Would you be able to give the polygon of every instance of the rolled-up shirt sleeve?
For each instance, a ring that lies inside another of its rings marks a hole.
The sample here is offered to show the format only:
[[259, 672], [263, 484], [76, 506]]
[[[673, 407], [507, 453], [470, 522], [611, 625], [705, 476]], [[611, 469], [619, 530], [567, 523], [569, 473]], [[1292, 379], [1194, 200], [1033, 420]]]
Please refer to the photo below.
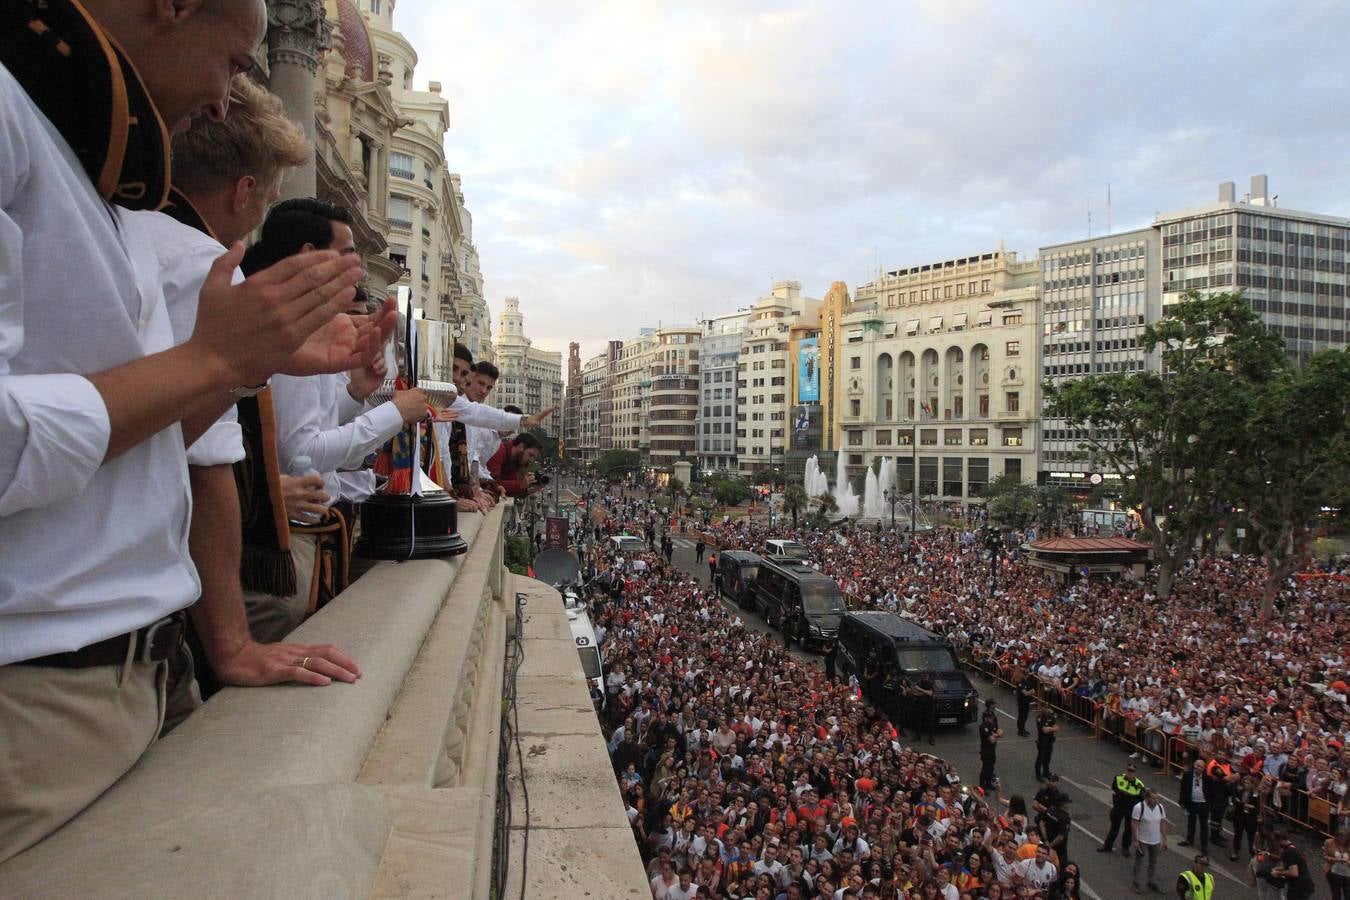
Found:
[[110, 421], [104, 401], [90, 380], [73, 373], [13, 374], [10, 363], [24, 344], [23, 235], [15, 221], [0, 207], [0, 516], [26, 509], [43, 507], [82, 492], [104, 461], [110, 438]]
[[238, 423], [236, 407], [231, 407], [220, 419], [213, 423], [207, 431], [187, 449], [188, 465], [202, 467], [232, 464], [243, 459], [245, 455], [241, 428]]
[[323, 403], [320, 396], [318, 379], [328, 376], [299, 377], [279, 375], [272, 379], [273, 398], [277, 422], [277, 442], [280, 466], [285, 474], [300, 475], [293, 463], [297, 456], [308, 456], [314, 468], [322, 474], [359, 468], [367, 455], [403, 428], [402, 415], [391, 400], [358, 416], [352, 421], [334, 428], [323, 428]]

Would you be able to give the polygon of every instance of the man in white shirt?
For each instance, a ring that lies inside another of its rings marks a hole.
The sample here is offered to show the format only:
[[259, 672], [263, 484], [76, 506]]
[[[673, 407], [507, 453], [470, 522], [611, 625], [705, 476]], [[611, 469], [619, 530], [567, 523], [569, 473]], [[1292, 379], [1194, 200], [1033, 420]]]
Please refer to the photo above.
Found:
[[[0, 759], [0, 862], [34, 844], [79, 812], [130, 768], [159, 733], [168, 664], [181, 642], [181, 611], [198, 597], [199, 583], [188, 554], [189, 494], [185, 445], [194, 442], [233, 402], [232, 390], [264, 382], [349, 301], [361, 274], [359, 262], [316, 253], [232, 286], [237, 247], [217, 261], [205, 279], [192, 338], [174, 347], [153, 248], [126, 209], [150, 208], [167, 192], [168, 150], [163, 137], [199, 114], [224, 117], [230, 76], [251, 65], [266, 26], [263, 3], [164, 5], [142, 0], [50, 0], [43, 4], [6, 4], [0, 16], [0, 255], [0, 548]], [[50, 85], [97, 77], [113, 89], [59, 98], [44, 92]], [[125, 143], [79, 130], [107, 127], [108, 118]], [[136, 69], [106, 60], [110, 45]], [[112, 109], [80, 107], [109, 101]]]
[[1036, 846], [1035, 857], [1021, 860], [1013, 866], [1013, 881], [1016, 886], [1026, 885], [1039, 890], [1045, 890], [1056, 880], [1058, 873], [1057, 867], [1049, 861], [1047, 845], [1041, 843]]
[[[360, 469], [368, 456], [410, 423], [429, 418], [427, 395], [419, 388], [396, 392], [393, 398], [369, 410], [365, 406], [365, 398], [383, 381], [383, 362], [343, 375], [277, 376], [271, 382], [276, 424], [277, 458], [282, 474], [299, 477], [310, 467], [323, 477], [329, 507], [344, 497], [339, 472]], [[243, 264], [246, 272], [309, 249], [332, 249], [345, 255], [357, 253], [348, 210], [311, 198], [298, 198], [278, 204], [269, 211], [258, 242], [250, 247]], [[313, 534], [291, 530], [291, 549], [296, 571], [296, 593], [288, 597], [271, 597], [250, 592], [246, 597], [251, 631], [259, 642], [279, 641], [302, 622], [313, 601], [318, 570], [318, 538]], [[346, 587], [340, 581], [333, 590]]]
[[1134, 893], [1141, 893], [1140, 880], [1141, 871], [1147, 865], [1147, 886], [1156, 892], [1160, 892], [1156, 879], [1156, 871], [1159, 855], [1167, 850], [1167, 836], [1169, 824], [1164, 807], [1155, 789], [1146, 789], [1143, 800], [1135, 805], [1131, 813], [1131, 826], [1134, 839], [1135, 854], [1132, 875]]
[[[229, 112], [222, 123], [202, 118], [173, 141], [176, 195], [170, 213], [144, 211], [133, 214], [152, 238], [160, 264], [161, 284], [176, 343], [191, 338], [201, 286], [214, 259], [259, 226], [268, 205], [275, 200], [285, 172], [307, 160], [310, 149], [301, 129], [284, 116], [280, 100], [242, 74], [232, 80]], [[250, 638], [240, 579], [241, 539], [240, 505], [233, 464], [244, 457], [244, 448], [234, 406], [188, 449], [189, 474], [193, 495], [190, 549], [202, 583], [202, 597], [189, 609], [213, 673], [222, 684], [247, 685], [297, 681], [321, 686], [336, 678], [351, 683], [360, 670], [348, 656], [326, 645], [261, 645]], [[170, 698], [165, 718], [166, 733], [196, 706], [195, 683], [189, 676], [182, 683], [195, 689]], [[288, 485], [299, 502], [324, 501], [321, 483]], [[234, 279], [242, 282], [244, 274], [236, 269]]]

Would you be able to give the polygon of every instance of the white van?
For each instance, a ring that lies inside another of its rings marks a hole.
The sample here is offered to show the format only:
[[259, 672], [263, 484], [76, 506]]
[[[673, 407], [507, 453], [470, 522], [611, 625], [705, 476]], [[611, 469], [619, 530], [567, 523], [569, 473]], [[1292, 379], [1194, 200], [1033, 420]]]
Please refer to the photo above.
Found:
[[633, 553], [641, 552], [646, 546], [644, 542], [641, 538], [626, 534], [623, 535], [613, 536], [609, 539], [611, 548], [617, 555], [627, 555]]
[[767, 556], [788, 557], [794, 559], [811, 562], [811, 552], [807, 546], [797, 541], [789, 539], [771, 539], [766, 541]]
[[595, 633], [587, 610], [584, 605], [568, 603], [566, 613], [585, 677], [593, 700], [599, 699], [603, 705], [605, 699], [603, 666]]

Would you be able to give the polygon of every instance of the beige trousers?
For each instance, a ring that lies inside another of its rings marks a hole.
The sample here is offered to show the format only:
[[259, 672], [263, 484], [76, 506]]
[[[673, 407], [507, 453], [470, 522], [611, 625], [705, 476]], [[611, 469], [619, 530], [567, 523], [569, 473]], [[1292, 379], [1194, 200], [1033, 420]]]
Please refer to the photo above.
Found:
[[128, 771], [158, 736], [165, 714], [168, 662], [148, 664], [129, 662], [121, 666], [103, 666], [75, 669], [18, 665], [0, 666], [0, 863], [34, 844], [78, 814]]
[[297, 593], [290, 597], [280, 597], [263, 593], [245, 591], [244, 598], [247, 618], [253, 639], [260, 643], [274, 643], [282, 640], [304, 621], [315, 573], [316, 559], [316, 542], [314, 536], [292, 533], [290, 541], [293, 560], [296, 573]]

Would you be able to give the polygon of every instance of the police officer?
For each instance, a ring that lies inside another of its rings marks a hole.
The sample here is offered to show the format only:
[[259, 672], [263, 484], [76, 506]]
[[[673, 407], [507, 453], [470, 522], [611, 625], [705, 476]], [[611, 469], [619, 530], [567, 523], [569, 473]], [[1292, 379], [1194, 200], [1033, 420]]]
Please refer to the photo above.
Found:
[[1176, 888], [1179, 900], [1212, 900], [1213, 895], [1214, 879], [1213, 875], [1208, 872], [1208, 858], [1202, 854], [1194, 857], [1190, 868], [1180, 873], [1176, 884]]
[[1035, 699], [1037, 680], [1034, 674], [1028, 671], [1019, 681], [1016, 687], [1017, 709], [1017, 736], [1028, 736], [1029, 734], [1026, 727], [1032, 705]]
[[936, 711], [935, 696], [935, 682], [931, 672], [922, 672], [917, 683], [911, 689], [915, 722], [915, 741], [921, 740], [924, 730], [928, 733], [928, 741], [931, 746], [935, 743]]
[[1035, 761], [1035, 773], [1037, 781], [1041, 781], [1051, 776], [1050, 768], [1055, 739], [1059, 728], [1055, 714], [1046, 703], [1040, 702], [1036, 724], [1036, 743], [1037, 751]]
[[994, 699], [990, 698], [985, 700], [985, 707], [979, 730], [981, 768], [978, 785], [987, 792], [995, 790], [996, 784], [995, 767], [998, 740], [1002, 737], [1003, 733], [997, 722]]
[[1132, 762], [1126, 765], [1125, 771], [1116, 775], [1112, 784], [1112, 805], [1110, 815], [1110, 826], [1103, 845], [1098, 848], [1098, 852], [1107, 853], [1112, 851], [1117, 834], [1123, 829], [1121, 840], [1122, 853], [1128, 856], [1132, 841], [1131, 828], [1126, 823], [1135, 805], [1141, 801], [1144, 790], [1144, 783], [1136, 776], [1136, 765]]

